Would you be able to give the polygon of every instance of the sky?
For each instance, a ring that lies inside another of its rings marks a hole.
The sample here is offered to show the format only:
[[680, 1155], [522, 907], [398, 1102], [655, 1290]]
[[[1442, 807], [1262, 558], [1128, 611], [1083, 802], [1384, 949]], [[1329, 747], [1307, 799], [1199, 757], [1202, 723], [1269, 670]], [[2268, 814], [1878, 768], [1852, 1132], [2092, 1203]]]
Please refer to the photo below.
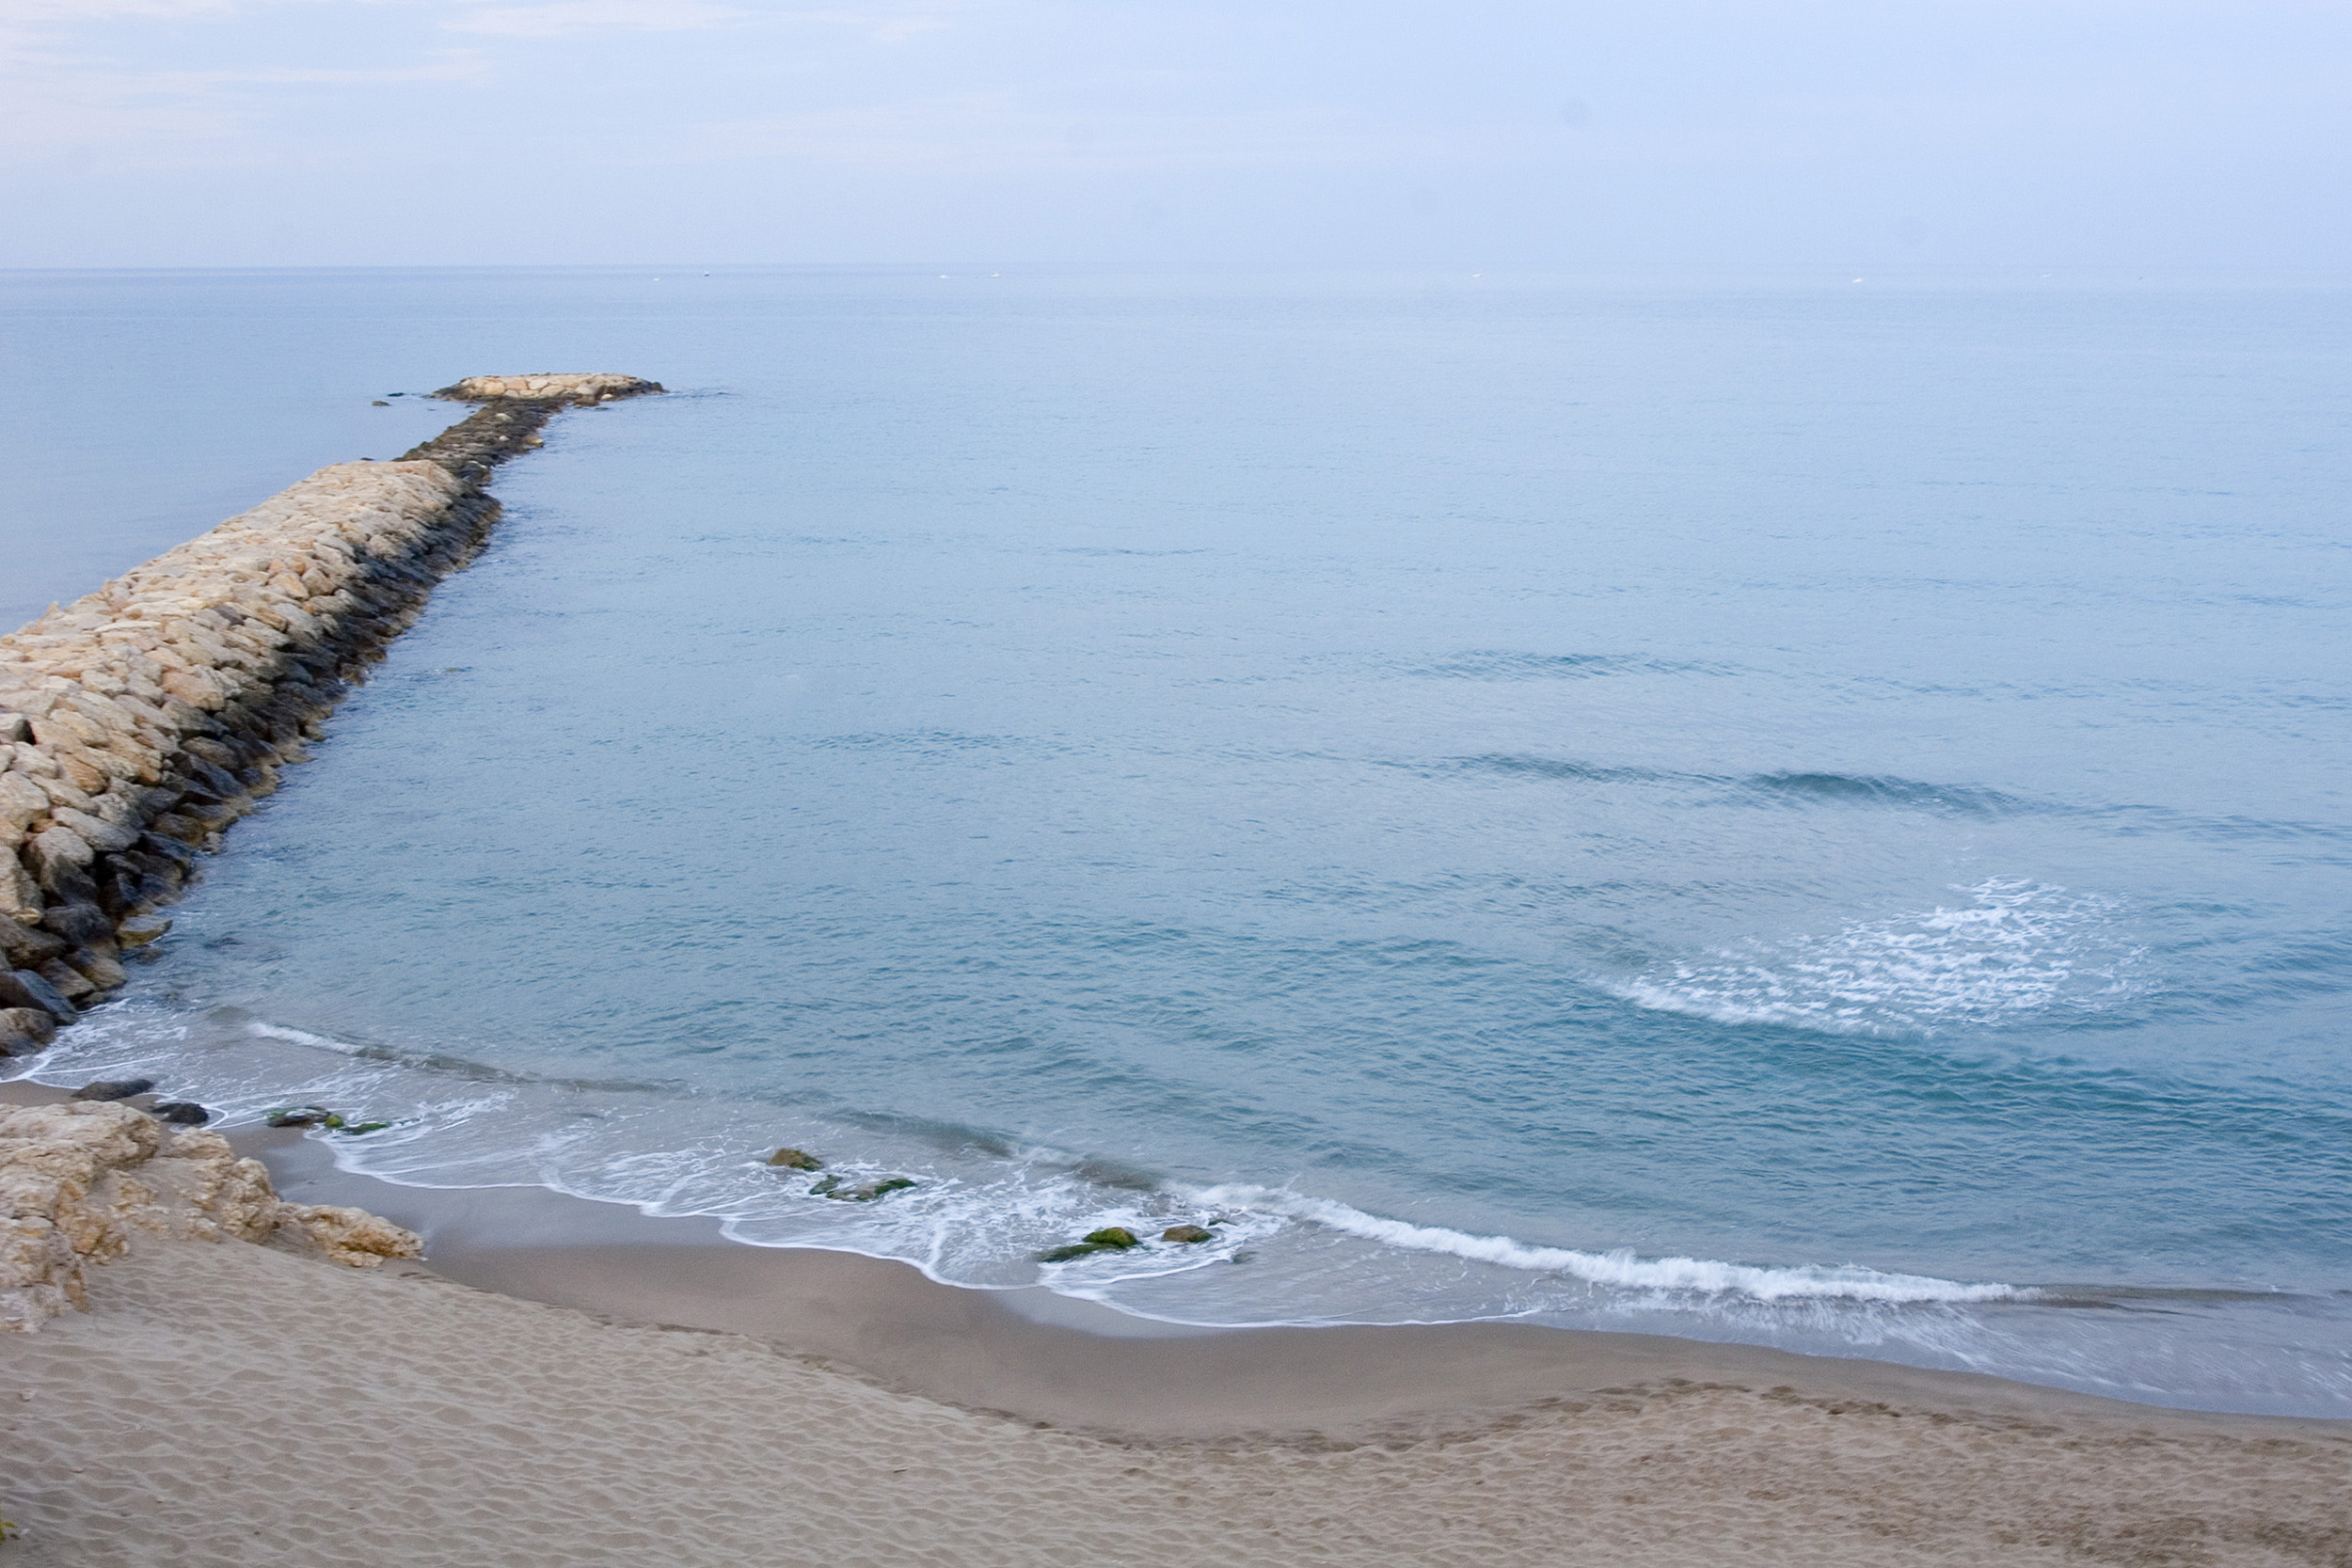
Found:
[[1159, 269], [1549, 269], [1845, 263], [2105, 268], [2337, 269], [2352, 238], [2352, 5], [2147, 0], [844, 0], [806, 7], [758, 0], [0, 0], [0, 267], [641, 263], [955, 262]]

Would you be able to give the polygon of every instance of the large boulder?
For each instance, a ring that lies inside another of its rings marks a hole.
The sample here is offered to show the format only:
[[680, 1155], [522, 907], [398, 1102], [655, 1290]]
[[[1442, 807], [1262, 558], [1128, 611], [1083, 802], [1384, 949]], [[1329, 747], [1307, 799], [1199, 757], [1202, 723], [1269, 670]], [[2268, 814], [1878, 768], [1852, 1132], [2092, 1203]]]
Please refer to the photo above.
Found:
[[[104, 1259], [119, 1256], [128, 1248], [129, 1227], [151, 1198], [151, 1191], [127, 1174], [144, 1165], [162, 1144], [162, 1131], [136, 1110], [117, 1103], [71, 1103], [13, 1109], [0, 1116], [0, 1219], [36, 1222], [63, 1238], [76, 1262], [64, 1275], [45, 1267], [38, 1277], [0, 1277], [0, 1295], [43, 1284], [56, 1286], [71, 1296], [79, 1292], [79, 1259]], [[0, 1321], [20, 1316], [33, 1308], [0, 1306]]]
[[389, 1258], [421, 1256], [421, 1241], [413, 1233], [357, 1208], [288, 1204], [278, 1198], [260, 1162], [239, 1156], [218, 1134], [191, 1131], [167, 1139], [156, 1120], [123, 1103], [89, 1101], [0, 1110], [0, 1328], [28, 1330], [62, 1310], [86, 1305], [85, 1266], [122, 1255], [138, 1230], [219, 1241], [259, 1243], [281, 1237], [343, 1265], [373, 1268]]
[[81, 1148], [106, 1169], [128, 1169], [152, 1158], [163, 1143], [163, 1131], [153, 1120], [135, 1108], [115, 1103], [70, 1101], [62, 1103], [36, 1106], [0, 1107], [0, 1140]]
[[48, 1013], [59, 1022], [72, 1022], [79, 1017], [78, 1011], [43, 974], [30, 970], [0, 971], [0, 1006], [38, 1008]]
[[123, 920], [116, 933], [118, 943], [124, 948], [142, 947], [158, 941], [171, 930], [173, 923], [170, 919], [153, 915], [141, 915]]
[[113, 991], [127, 984], [128, 974], [119, 961], [113, 942], [107, 942], [78, 950], [61, 961], [89, 983], [96, 991]]
[[257, 1160], [237, 1157], [226, 1139], [215, 1133], [187, 1131], [171, 1139], [140, 1175], [156, 1188], [174, 1212], [168, 1228], [209, 1240], [265, 1241], [271, 1236], [285, 1207], [276, 1196], [263, 1165]]
[[57, 1027], [56, 1020], [44, 1009], [26, 1007], [0, 1007], [0, 1055], [27, 1054], [43, 1049], [55, 1037]]
[[[16, 847], [0, 844], [0, 916], [6, 916], [20, 924], [37, 920], [43, 904], [40, 887], [30, 869], [22, 862]], [[22, 961], [11, 956], [8, 961]]]
[[112, 941], [114, 937], [113, 923], [102, 909], [93, 904], [61, 903], [44, 910], [40, 924], [42, 927], [62, 940], [70, 947], [86, 946], [95, 942]]
[[52, 809], [49, 797], [30, 776], [20, 771], [0, 771], [0, 830], [14, 834], [6, 841], [11, 846], [22, 842], [28, 826]]
[[154, 1080], [144, 1078], [93, 1081], [73, 1091], [70, 1098], [72, 1101], [112, 1101], [129, 1099], [151, 1091], [155, 1087]]
[[0, 960], [11, 969], [27, 967], [61, 956], [72, 944], [55, 933], [22, 923], [4, 913], [0, 913]]
[[47, 982], [59, 997], [71, 1004], [78, 1004], [80, 999], [94, 995], [101, 988], [87, 976], [62, 958], [46, 961], [33, 973]]

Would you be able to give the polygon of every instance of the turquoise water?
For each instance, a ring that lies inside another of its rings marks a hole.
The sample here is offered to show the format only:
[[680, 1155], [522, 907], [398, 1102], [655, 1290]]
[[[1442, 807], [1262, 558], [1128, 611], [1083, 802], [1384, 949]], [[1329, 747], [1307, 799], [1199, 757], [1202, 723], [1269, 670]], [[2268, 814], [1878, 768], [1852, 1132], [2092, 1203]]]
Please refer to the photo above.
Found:
[[[399, 1125], [338, 1148], [356, 1166], [416, 1183], [540, 1182], [664, 1212], [723, 1213], [739, 1237], [902, 1256], [963, 1284], [1048, 1284], [1158, 1317], [1227, 1323], [1515, 1316], [1964, 1367], [2176, 1404], [2352, 1416], [2352, 1116], [2344, 423], [2352, 292], [2334, 286], [2055, 277], [1205, 280], [847, 271], [24, 277], [0, 288], [52, 414], [8, 436], [40, 487], [10, 506], [11, 600], [68, 596], [106, 550], [151, 553], [331, 456], [390, 455], [455, 411], [384, 397], [483, 370], [615, 369], [661, 378], [675, 395], [566, 417], [499, 482], [508, 519], [189, 898], [159, 959], [38, 1068], [60, 1081], [136, 1068], [240, 1115], [315, 1097]], [[1037, 1252], [1101, 1225], [1216, 1221], [1217, 1241], [1042, 1266]], [[915, 1190], [844, 1205], [758, 1162], [784, 1142]], [[202, 413], [154, 430], [129, 388], [182, 386]]]

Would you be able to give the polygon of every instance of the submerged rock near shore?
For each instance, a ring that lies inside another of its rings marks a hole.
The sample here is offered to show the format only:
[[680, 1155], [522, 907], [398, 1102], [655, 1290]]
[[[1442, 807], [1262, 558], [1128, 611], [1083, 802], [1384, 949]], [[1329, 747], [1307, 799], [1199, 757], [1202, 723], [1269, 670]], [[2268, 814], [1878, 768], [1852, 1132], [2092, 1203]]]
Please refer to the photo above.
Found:
[[375, 1267], [388, 1259], [421, 1256], [417, 1235], [359, 1209], [287, 1203], [278, 1198], [261, 1162], [236, 1156], [226, 1138], [192, 1130], [173, 1135], [157, 1119], [119, 1101], [77, 1101], [0, 1111], [0, 1330], [30, 1331], [64, 1310], [87, 1307], [85, 1268], [125, 1255], [135, 1233], [292, 1245], [354, 1267]]
[[412, 623], [436, 581], [471, 560], [500, 513], [484, 487], [494, 466], [536, 443], [536, 432], [562, 407], [661, 389], [634, 376], [476, 377], [447, 390], [486, 405], [395, 462], [337, 464], [0, 640], [0, 943], [9, 1030], [0, 1052], [39, 1045], [40, 1023], [16, 1013], [47, 1012], [63, 1023], [127, 981], [121, 954], [162, 934], [150, 911], [174, 897], [224, 830], [276, 787], [278, 768], [301, 757], [322, 717], [389, 641]]

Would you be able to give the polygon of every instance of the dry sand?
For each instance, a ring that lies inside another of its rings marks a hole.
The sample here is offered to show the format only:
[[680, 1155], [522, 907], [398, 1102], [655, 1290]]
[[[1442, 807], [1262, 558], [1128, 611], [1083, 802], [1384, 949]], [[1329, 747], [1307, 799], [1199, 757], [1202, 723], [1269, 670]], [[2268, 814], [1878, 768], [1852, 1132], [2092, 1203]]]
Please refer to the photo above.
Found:
[[[1032, 1320], [998, 1297], [941, 1288], [893, 1263], [708, 1243], [707, 1230], [529, 1193], [439, 1195], [367, 1184], [379, 1209], [437, 1233], [435, 1268], [601, 1311], [491, 1292], [414, 1265], [359, 1274], [255, 1244], [154, 1241], [91, 1275], [91, 1310], [0, 1341], [0, 1512], [24, 1528], [0, 1553], [6, 1564], [2352, 1564], [2352, 1434], [2344, 1424], [2186, 1415], [1945, 1374], [1677, 1341], [1506, 1327], [1277, 1331], [1138, 1339]], [[308, 1145], [274, 1150], [281, 1190], [306, 1200], [350, 1197]], [[631, 1324], [629, 1316], [750, 1332]]]

